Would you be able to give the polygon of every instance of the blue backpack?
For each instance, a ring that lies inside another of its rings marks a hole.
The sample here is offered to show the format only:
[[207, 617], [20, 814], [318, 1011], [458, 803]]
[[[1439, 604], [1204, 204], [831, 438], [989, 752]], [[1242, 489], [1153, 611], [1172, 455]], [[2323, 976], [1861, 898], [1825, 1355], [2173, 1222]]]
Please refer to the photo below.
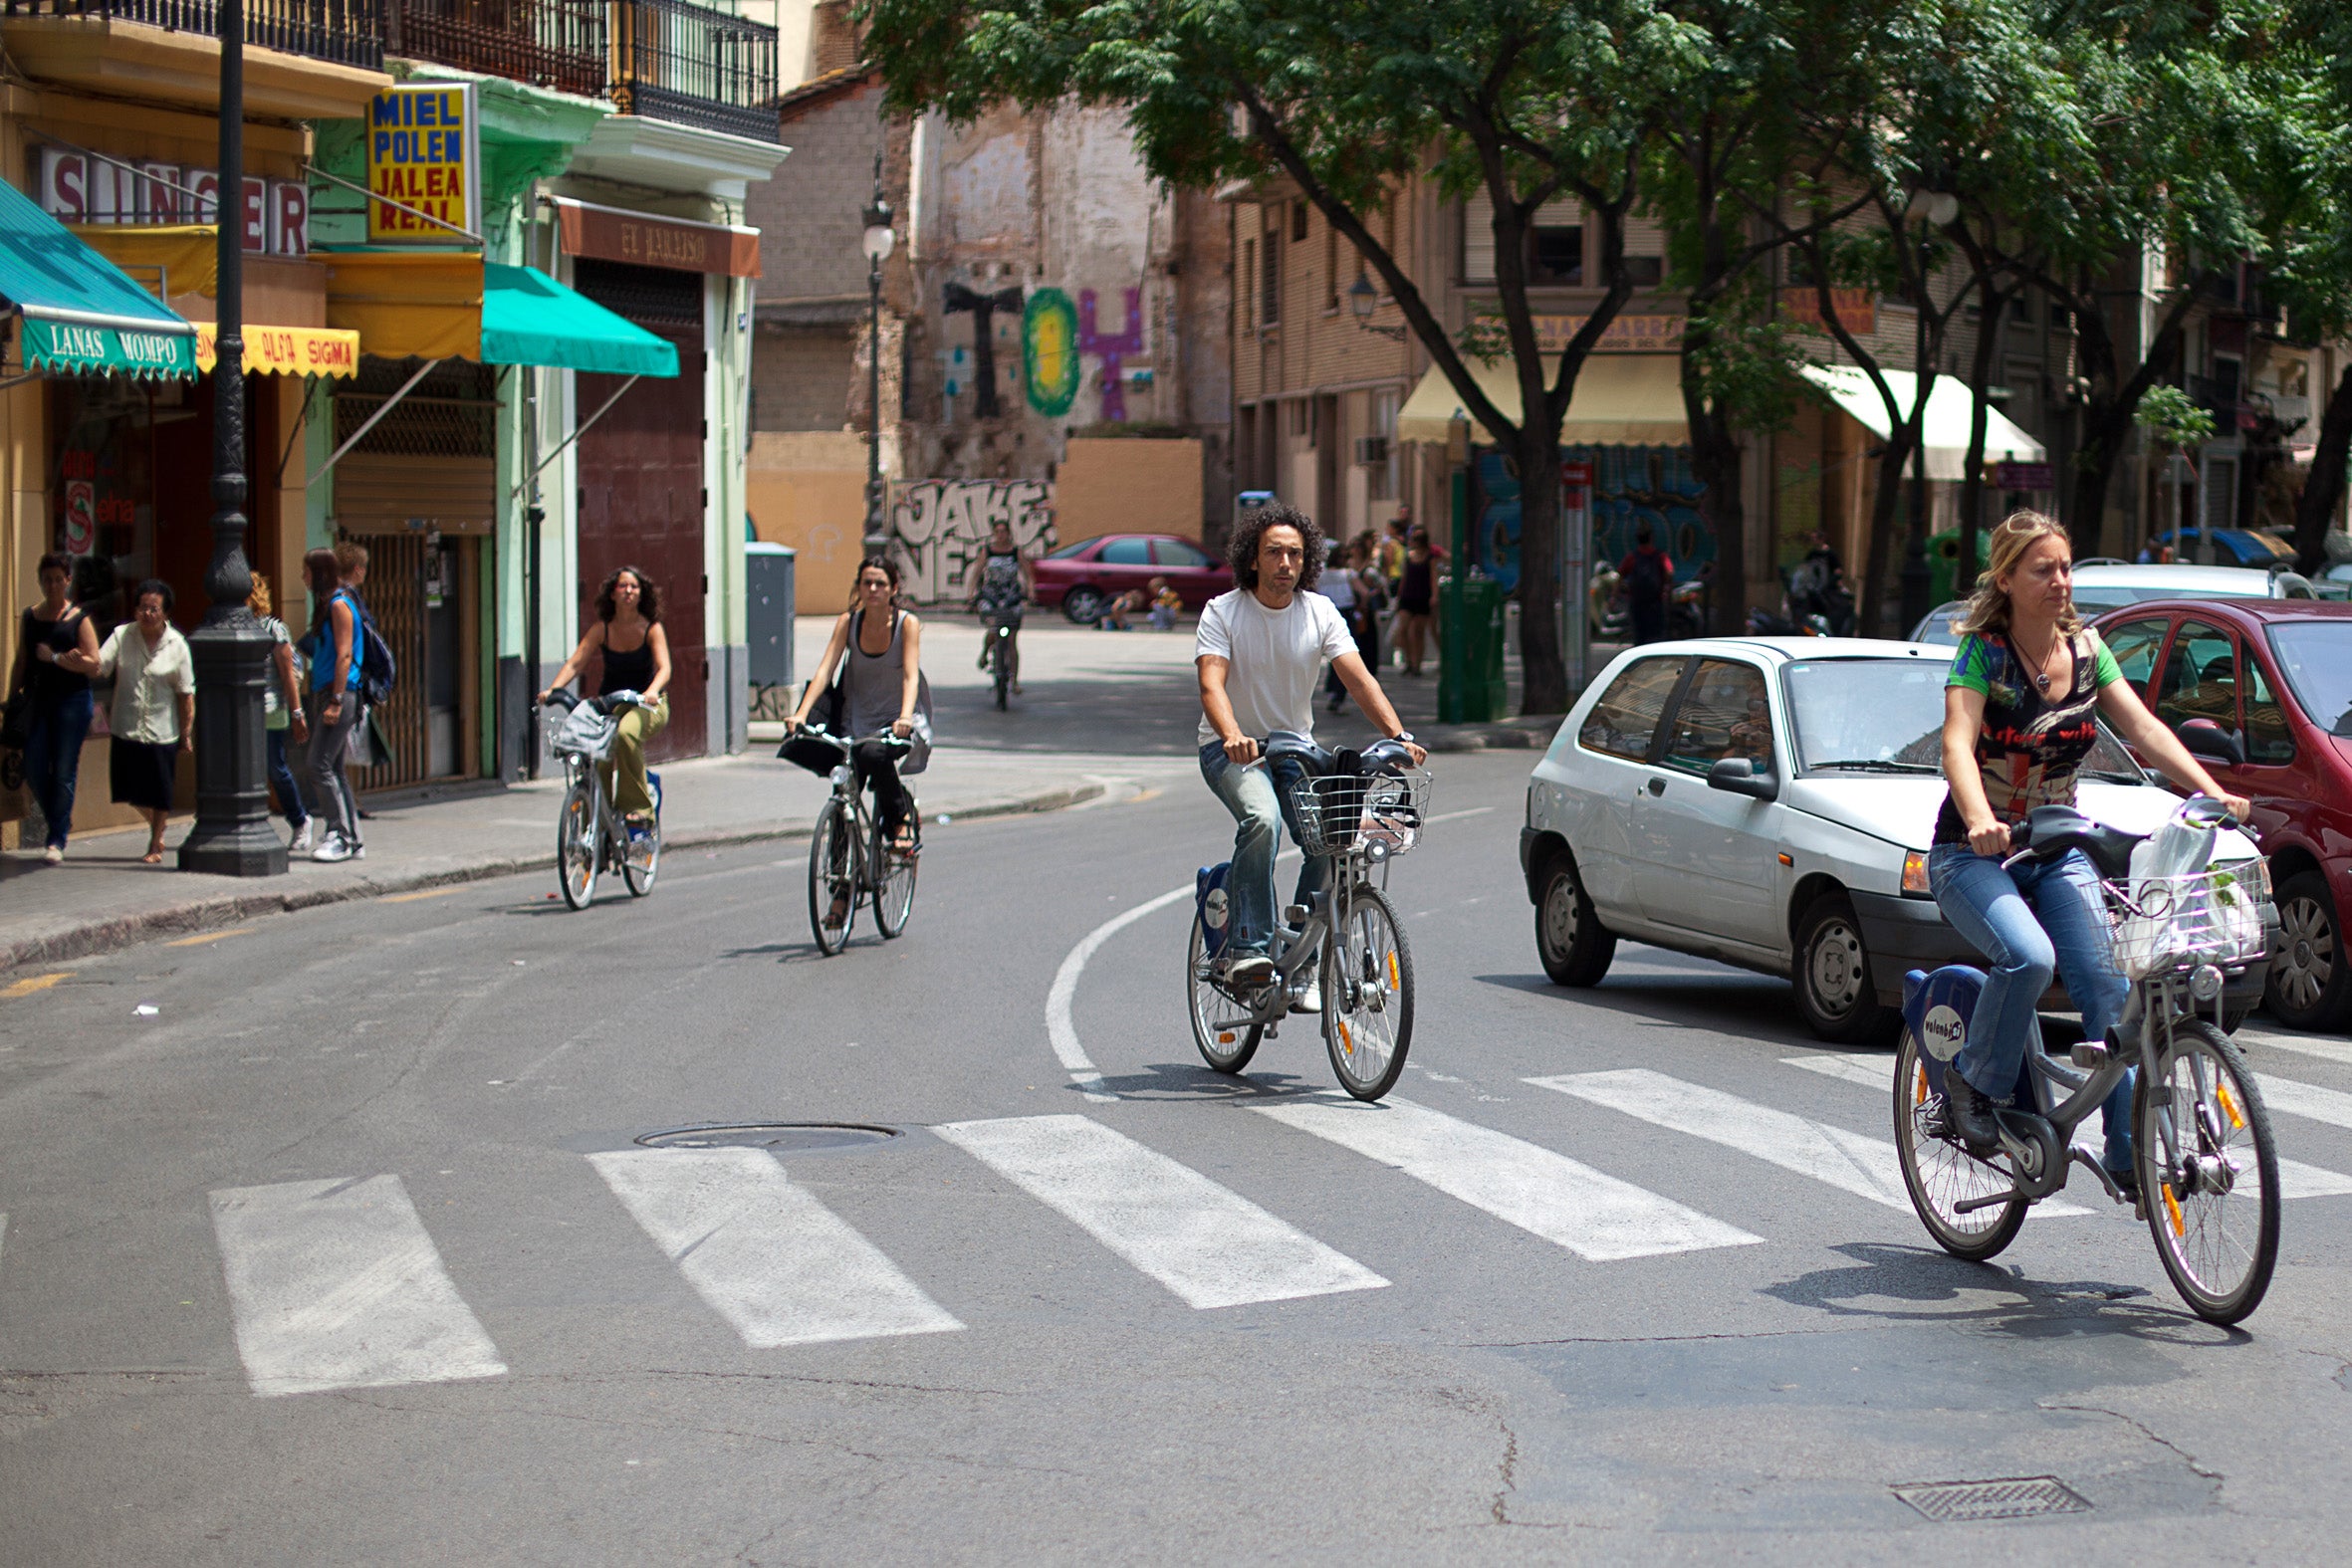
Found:
[[1227, 937], [1230, 919], [1230, 909], [1227, 885], [1232, 863], [1226, 862], [1198, 870], [1196, 885], [1196, 914], [1203, 933], [1205, 956], [1213, 959], [1218, 956]]

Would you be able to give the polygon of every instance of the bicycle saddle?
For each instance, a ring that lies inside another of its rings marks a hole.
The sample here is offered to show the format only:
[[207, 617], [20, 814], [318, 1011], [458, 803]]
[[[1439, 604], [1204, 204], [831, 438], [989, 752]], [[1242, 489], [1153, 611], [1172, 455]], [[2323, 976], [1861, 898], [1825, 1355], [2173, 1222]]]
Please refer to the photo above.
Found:
[[2074, 807], [2050, 805], [2035, 808], [2011, 830], [2012, 850], [2044, 861], [2057, 859], [2072, 849], [2082, 849], [2102, 877], [2116, 880], [2128, 874], [2131, 851], [2149, 835], [2130, 832], [2092, 820]]

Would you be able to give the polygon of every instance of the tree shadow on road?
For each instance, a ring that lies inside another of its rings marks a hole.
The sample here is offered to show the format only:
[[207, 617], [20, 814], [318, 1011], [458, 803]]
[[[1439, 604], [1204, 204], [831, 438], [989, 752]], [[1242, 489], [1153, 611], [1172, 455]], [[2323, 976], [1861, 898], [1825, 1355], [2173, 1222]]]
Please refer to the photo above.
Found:
[[1148, 1063], [1141, 1072], [1102, 1078], [1102, 1087], [1124, 1098], [1163, 1100], [1269, 1100], [1294, 1098], [1317, 1090], [1299, 1075], [1260, 1070], [1234, 1075], [1219, 1074], [1198, 1062]]

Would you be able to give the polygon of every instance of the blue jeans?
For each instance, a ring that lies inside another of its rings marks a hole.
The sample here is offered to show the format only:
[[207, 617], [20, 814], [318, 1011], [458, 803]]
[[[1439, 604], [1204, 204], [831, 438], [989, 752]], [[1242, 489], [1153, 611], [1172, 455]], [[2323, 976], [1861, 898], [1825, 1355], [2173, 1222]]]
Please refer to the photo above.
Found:
[[[2007, 1100], [2016, 1090], [2036, 1006], [2056, 973], [2081, 1011], [2087, 1038], [2101, 1041], [2120, 1015], [2130, 988], [2114, 962], [2108, 923], [2096, 873], [2080, 850], [2046, 863], [2026, 861], [2004, 871], [1999, 859], [1979, 855], [1965, 844], [1945, 844], [1930, 850], [1930, 886], [1945, 917], [1990, 963], [1989, 977], [1970, 1023], [1967, 1043], [1953, 1063], [1974, 1088], [1996, 1100]], [[2131, 1166], [2130, 1112], [2133, 1076], [2129, 1070], [2103, 1106], [2106, 1166], [2115, 1171]]]
[[[1272, 763], [1244, 768], [1231, 764], [1221, 743], [1211, 742], [1199, 750], [1204, 780], [1237, 820], [1235, 846], [1227, 884], [1230, 910], [1227, 952], [1265, 955], [1269, 950], [1275, 923], [1275, 861], [1283, 824], [1290, 820], [1282, 789], [1305, 772], [1295, 761], [1285, 762], [1279, 782], [1272, 774]], [[1329, 865], [1325, 857], [1304, 857], [1293, 902], [1307, 904], [1329, 881]], [[1296, 835], [1295, 823], [1290, 823], [1294, 839]]]
[[89, 689], [70, 694], [55, 705], [34, 710], [24, 758], [27, 784], [47, 824], [47, 845], [62, 849], [67, 843], [76, 800], [79, 765], [94, 713], [94, 696]]
[[276, 792], [281, 809], [291, 828], [299, 832], [310, 816], [287, 759], [290, 727], [265, 730], [267, 750], [267, 775], [270, 787]]

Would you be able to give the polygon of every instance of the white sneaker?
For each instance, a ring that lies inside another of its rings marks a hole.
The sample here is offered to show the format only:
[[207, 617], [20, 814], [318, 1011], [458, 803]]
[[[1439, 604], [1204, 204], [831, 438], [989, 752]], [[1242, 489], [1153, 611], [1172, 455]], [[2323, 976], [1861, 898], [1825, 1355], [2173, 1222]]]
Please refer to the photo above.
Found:
[[316, 862], [340, 862], [353, 857], [353, 849], [338, 834], [331, 831], [324, 836], [310, 857]]
[[1290, 1011], [1298, 1014], [1318, 1014], [1322, 1009], [1318, 984], [1311, 982], [1292, 989]]
[[364, 859], [366, 851], [363, 843], [353, 843], [351, 847], [351, 858]]
[[289, 852], [297, 854], [307, 852], [314, 846], [315, 819], [306, 818], [301, 827], [295, 831], [289, 844]]
[[61, 864], [65, 856], [62, 847], [52, 845], [45, 848], [44, 859], [48, 864]]

